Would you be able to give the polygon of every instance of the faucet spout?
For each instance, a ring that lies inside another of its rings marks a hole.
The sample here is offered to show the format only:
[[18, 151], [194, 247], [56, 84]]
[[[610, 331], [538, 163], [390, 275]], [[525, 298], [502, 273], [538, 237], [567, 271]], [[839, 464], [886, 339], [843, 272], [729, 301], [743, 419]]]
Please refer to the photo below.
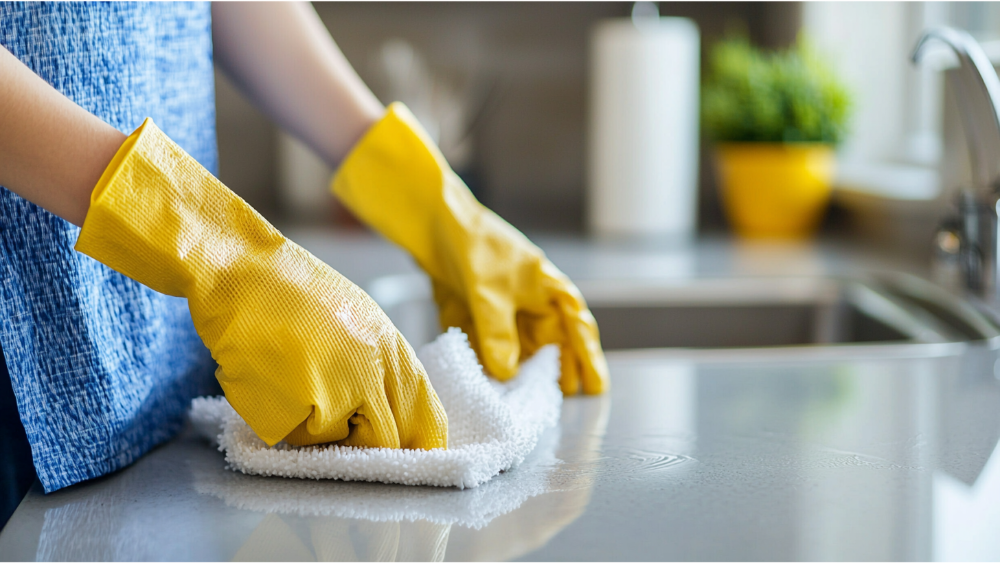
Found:
[[949, 47], [959, 59], [959, 70], [950, 76], [950, 82], [954, 88], [967, 138], [975, 188], [988, 190], [992, 193], [1000, 193], [1000, 80], [987, 54], [969, 33], [963, 30], [947, 27], [940, 27], [927, 30], [918, 42], [911, 56], [913, 63], [919, 65], [929, 50], [928, 45], [938, 41]]
[[958, 57], [959, 65], [958, 70], [949, 74], [949, 81], [956, 95], [966, 137], [972, 169], [973, 185], [964, 187], [959, 191], [957, 205], [958, 216], [951, 221], [957, 227], [961, 271], [965, 289], [989, 310], [1000, 311], [999, 273], [998, 214], [1000, 210], [1000, 100], [1000, 78], [982, 47], [965, 31], [947, 27], [928, 29], [918, 42], [912, 54], [913, 64], [920, 64], [929, 50], [928, 45], [935, 42], [943, 43]]

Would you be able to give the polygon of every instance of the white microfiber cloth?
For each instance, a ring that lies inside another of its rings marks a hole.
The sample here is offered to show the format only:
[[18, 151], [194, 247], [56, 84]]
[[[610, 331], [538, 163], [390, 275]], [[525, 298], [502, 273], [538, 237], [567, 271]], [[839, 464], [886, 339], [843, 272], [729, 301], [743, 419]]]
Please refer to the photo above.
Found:
[[556, 346], [545, 347], [521, 365], [518, 375], [508, 383], [496, 383], [486, 377], [464, 333], [454, 327], [417, 351], [449, 418], [449, 449], [419, 450], [344, 447], [333, 445], [295, 447], [282, 442], [269, 448], [230, 406], [224, 397], [193, 399], [190, 418], [201, 434], [217, 442], [231, 469], [249, 474], [314, 479], [331, 479], [464, 488], [477, 487], [502, 472], [517, 467], [535, 447], [544, 431], [558, 423], [563, 396], [558, 386], [559, 356]]

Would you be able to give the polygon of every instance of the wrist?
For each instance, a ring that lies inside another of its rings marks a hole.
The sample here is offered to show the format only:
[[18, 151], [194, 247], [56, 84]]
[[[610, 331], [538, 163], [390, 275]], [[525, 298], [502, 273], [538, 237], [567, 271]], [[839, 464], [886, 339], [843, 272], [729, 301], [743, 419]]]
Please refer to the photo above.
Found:
[[76, 244], [77, 250], [162, 293], [192, 299], [203, 285], [202, 273], [223, 274], [249, 255], [273, 252], [286, 242], [285, 238], [245, 202], [226, 187], [147, 119], [118, 149], [90, 194], [90, 207]]

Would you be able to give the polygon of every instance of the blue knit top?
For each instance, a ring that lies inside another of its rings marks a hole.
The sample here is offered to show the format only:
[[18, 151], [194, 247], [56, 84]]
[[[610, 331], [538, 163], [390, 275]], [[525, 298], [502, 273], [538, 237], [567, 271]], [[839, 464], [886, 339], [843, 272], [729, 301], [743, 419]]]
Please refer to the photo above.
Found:
[[[214, 389], [214, 363], [193, 327], [186, 300], [159, 294], [73, 250], [80, 229], [0, 187], [0, 342], [39, 479], [48, 492], [119, 469], [178, 432], [191, 397]], [[217, 167], [210, 6], [206, 3], [13, 3], [0, 3], [0, 43], [29, 68], [71, 100], [126, 134], [132, 132], [147, 116], [212, 173]]]

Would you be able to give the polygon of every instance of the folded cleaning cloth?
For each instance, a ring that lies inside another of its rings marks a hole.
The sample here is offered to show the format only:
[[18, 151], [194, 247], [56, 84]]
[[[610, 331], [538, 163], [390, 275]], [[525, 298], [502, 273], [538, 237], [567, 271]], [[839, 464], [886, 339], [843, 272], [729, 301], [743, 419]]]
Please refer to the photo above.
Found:
[[544, 431], [557, 424], [562, 404], [562, 394], [558, 385], [559, 369], [559, 349], [552, 345], [541, 349], [521, 366], [517, 377], [503, 384], [487, 379], [465, 334], [453, 327], [432, 342], [421, 347], [418, 354], [445, 409], [449, 422], [449, 449], [419, 450], [344, 447], [333, 445], [295, 447], [283, 442], [269, 448], [235, 412], [223, 397], [193, 399], [189, 416], [200, 433], [217, 442], [231, 469], [248, 474], [315, 479], [332, 479], [465, 488], [477, 487], [502, 472], [517, 467], [535, 447]]

